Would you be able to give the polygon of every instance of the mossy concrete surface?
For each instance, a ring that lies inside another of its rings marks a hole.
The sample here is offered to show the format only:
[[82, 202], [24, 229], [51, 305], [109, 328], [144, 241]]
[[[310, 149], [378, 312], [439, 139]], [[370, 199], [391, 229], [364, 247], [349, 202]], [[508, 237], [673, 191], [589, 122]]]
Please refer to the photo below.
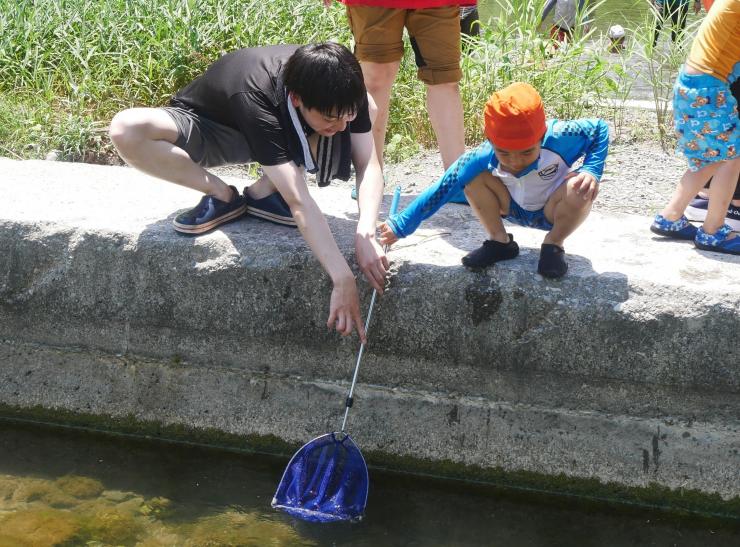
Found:
[[[566, 245], [571, 269], [562, 281], [546, 281], [535, 273], [541, 231], [510, 227], [522, 249], [521, 257], [477, 274], [461, 268], [459, 258], [485, 238], [468, 207], [450, 205], [391, 251], [394, 279], [376, 308], [349, 428], [358, 444], [380, 462], [438, 462], [473, 469], [646, 488], [697, 492], [729, 502], [740, 495], [740, 360], [735, 340], [740, 329], [740, 259], [696, 251], [690, 243], [661, 241], [650, 234], [648, 217], [592, 215]], [[238, 437], [275, 438], [292, 445], [339, 427], [347, 388], [358, 348], [356, 338], [343, 339], [325, 330], [330, 284], [297, 231], [246, 218], [199, 238], [180, 237], [170, 228], [174, 212], [196, 204], [198, 195], [124, 168], [0, 160], [4, 201], [0, 223], [0, 403], [14, 409], [36, 408], [218, 432]], [[356, 205], [343, 188], [312, 189], [346, 257], [352, 260]], [[364, 307], [371, 292], [360, 282]]]

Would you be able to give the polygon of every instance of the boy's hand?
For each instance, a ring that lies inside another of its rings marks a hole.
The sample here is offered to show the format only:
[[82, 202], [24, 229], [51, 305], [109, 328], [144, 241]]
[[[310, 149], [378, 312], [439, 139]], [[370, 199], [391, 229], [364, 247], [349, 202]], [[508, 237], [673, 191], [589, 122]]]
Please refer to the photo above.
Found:
[[344, 336], [349, 336], [356, 327], [359, 336], [363, 344], [367, 343], [366, 335], [359, 307], [359, 298], [356, 283], [354, 277], [350, 275], [335, 282], [331, 295], [330, 304], [330, 314], [327, 323], [329, 329], [335, 329]]
[[379, 238], [380, 244], [384, 246], [388, 246], [392, 245], [398, 241], [398, 237], [386, 222], [384, 222], [379, 226], [380, 234]]
[[595, 177], [591, 173], [585, 172], [571, 172], [566, 175], [565, 179], [577, 193], [579, 195], [586, 201], [594, 201], [598, 193], [598, 183]]
[[367, 280], [373, 288], [382, 294], [386, 277], [387, 277], [389, 268], [389, 263], [384, 251], [380, 245], [376, 240], [374, 234], [369, 235], [355, 234], [355, 245], [356, 259], [360, 268]]

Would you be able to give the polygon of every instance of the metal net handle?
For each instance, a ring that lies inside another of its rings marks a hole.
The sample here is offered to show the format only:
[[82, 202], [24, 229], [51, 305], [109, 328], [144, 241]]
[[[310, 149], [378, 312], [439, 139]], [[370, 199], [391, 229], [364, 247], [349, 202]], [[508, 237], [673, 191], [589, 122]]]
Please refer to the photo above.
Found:
[[[344, 416], [340, 432], [345, 433], [346, 425], [350, 409], [353, 403], [353, 396], [354, 390], [357, 380], [362, 357], [365, 349], [365, 344], [361, 343], [349, 392], [346, 399]], [[373, 289], [371, 299], [365, 324], [365, 331], [367, 336], [377, 295], [377, 290]], [[401, 190], [401, 185], [396, 185], [388, 217], [394, 215], [397, 211]], [[386, 245], [383, 252], [387, 253], [390, 245]]]

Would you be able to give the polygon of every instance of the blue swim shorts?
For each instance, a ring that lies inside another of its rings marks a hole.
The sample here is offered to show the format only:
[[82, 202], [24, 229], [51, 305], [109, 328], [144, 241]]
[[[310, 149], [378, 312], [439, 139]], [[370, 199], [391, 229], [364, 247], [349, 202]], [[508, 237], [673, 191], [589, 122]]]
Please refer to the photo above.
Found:
[[508, 220], [519, 225], [548, 231], [552, 229], [553, 225], [546, 219], [544, 212], [544, 208], [534, 211], [530, 211], [523, 208], [512, 199], [509, 206], [509, 214], [502, 217]]
[[715, 162], [740, 157], [738, 153], [738, 144], [740, 140], [740, 121], [738, 117], [738, 105], [729, 88], [729, 84], [711, 75], [686, 75], [682, 67], [674, 87], [674, 118], [676, 134], [678, 141], [677, 147], [687, 158], [690, 170], [697, 171]]

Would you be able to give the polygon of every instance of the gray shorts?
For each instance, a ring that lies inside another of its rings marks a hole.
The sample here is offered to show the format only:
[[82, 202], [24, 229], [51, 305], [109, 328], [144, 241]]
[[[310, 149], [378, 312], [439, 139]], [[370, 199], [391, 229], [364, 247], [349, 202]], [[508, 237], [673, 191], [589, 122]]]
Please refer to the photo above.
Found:
[[191, 110], [175, 106], [161, 107], [174, 121], [178, 129], [178, 138], [174, 144], [187, 152], [193, 161], [203, 167], [213, 167], [231, 164], [240, 164], [252, 162], [250, 149], [245, 138], [242, 133], [232, 128], [206, 118]]

